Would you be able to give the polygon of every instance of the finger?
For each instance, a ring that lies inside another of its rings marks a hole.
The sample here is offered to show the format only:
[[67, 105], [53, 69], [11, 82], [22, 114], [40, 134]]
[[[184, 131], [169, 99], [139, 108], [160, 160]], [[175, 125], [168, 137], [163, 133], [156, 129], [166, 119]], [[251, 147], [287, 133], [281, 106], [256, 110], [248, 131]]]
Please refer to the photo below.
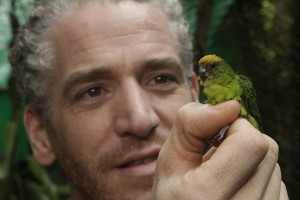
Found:
[[281, 171], [279, 166], [277, 162], [278, 160], [278, 155], [279, 149], [278, 145], [274, 140], [269, 137], [265, 135], [269, 142], [269, 150], [267, 155], [262, 164], [263, 165], [265, 166], [261, 172], [261, 177], [257, 177], [256, 179], [262, 178], [260, 179], [262, 180], [266, 179], [268, 175], [268, 171], [272, 171], [271, 170], [274, 164], [274, 169], [269, 182], [264, 193], [263, 199], [278, 199], [280, 198], [281, 178]]
[[176, 166], [177, 170], [181, 170], [186, 171], [199, 165], [201, 161], [201, 155], [207, 139], [215, 135], [221, 128], [235, 120], [239, 114], [239, 105], [237, 101], [228, 101], [230, 102], [223, 103], [216, 106], [210, 106], [197, 103], [190, 103], [180, 109], [172, 130], [171, 134], [167, 140], [160, 153], [158, 161], [158, 165], [166, 166], [167, 170]]
[[281, 183], [280, 196], [280, 200], [288, 200], [289, 199], [286, 187], [284, 183], [282, 181]]
[[273, 173], [269, 183], [266, 189], [262, 199], [264, 200], [273, 199], [280, 199], [281, 181], [281, 174], [279, 165], [277, 164], [275, 169]]
[[[191, 168], [199, 167], [202, 159], [202, 152], [207, 139], [215, 135], [224, 126], [231, 123], [238, 117], [240, 110], [239, 105], [237, 101], [230, 101], [216, 106], [212, 106], [195, 103], [188, 104], [179, 110], [177, 117], [170, 135], [163, 146], [157, 160], [157, 165], [153, 188], [153, 193], [155, 197], [163, 199], [182, 199], [177, 196], [174, 198], [170, 198], [169, 193], [173, 194], [175, 192], [167, 192], [171, 190], [176, 192], [181, 191], [178, 195], [184, 195], [184, 193], [190, 194], [186, 189], [191, 189], [195, 185], [192, 181], [187, 183], [189, 187], [182, 187], [182, 177], [188, 177], [182, 175], [192, 170]], [[181, 188], [186, 188], [183, 194]], [[202, 178], [198, 176], [196, 179]]]
[[205, 162], [211, 158], [212, 155], [213, 157], [213, 155], [217, 149], [217, 147], [212, 146], [203, 156], [202, 162]]
[[280, 186], [281, 182], [281, 174], [279, 166], [277, 163], [278, 157], [278, 146], [276, 142], [267, 136], [264, 136], [269, 143], [269, 149], [267, 154], [255, 171], [255, 172], [243, 186], [234, 197], [233, 199], [279, 199]]
[[206, 188], [218, 188], [214, 192], [214, 196], [225, 197], [225, 199], [230, 198], [249, 180], [263, 160], [267, 153], [269, 148], [269, 144], [265, 137], [246, 120], [244, 119], [238, 119], [233, 123], [228, 131], [228, 136], [215, 151], [208, 161], [201, 163], [201, 173], [206, 175], [201, 178], [201, 181], [206, 182]]

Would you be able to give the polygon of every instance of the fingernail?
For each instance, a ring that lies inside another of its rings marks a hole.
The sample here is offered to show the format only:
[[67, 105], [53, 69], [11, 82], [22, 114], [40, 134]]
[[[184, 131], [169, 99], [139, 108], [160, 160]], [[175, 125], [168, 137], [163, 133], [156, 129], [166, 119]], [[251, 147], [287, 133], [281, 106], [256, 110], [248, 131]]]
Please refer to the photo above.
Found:
[[218, 104], [212, 106], [211, 109], [216, 110], [222, 110], [228, 106], [234, 103], [236, 103], [236, 101], [234, 100], [231, 100]]

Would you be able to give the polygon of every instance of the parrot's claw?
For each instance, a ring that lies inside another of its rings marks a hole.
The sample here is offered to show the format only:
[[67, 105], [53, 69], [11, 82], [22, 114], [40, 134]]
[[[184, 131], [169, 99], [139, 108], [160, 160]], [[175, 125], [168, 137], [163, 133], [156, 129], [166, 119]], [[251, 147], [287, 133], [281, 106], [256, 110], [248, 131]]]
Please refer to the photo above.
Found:
[[225, 138], [225, 136], [230, 126], [228, 125], [225, 126], [220, 130], [218, 134], [208, 141], [208, 143], [212, 145], [213, 146], [218, 146]]

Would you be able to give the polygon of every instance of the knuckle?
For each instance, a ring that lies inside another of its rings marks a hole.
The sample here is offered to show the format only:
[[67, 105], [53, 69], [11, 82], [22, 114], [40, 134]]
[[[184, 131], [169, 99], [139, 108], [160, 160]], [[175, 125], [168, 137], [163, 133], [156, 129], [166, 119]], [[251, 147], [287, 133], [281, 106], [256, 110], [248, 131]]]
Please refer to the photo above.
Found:
[[244, 129], [243, 144], [245, 151], [252, 153], [254, 157], [258, 157], [262, 159], [266, 156], [269, 150], [269, 143], [266, 139], [259, 131], [254, 128], [249, 128], [245, 130]]
[[[204, 105], [194, 102], [190, 103], [189, 103], [183, 106], [178, 110], [176, 119], [175, 121], [175, 125], [179, 128], [187, 131], [194, 128], [193, 125], [196, 125], [199, 119], [199, 118], [198, 114], [202, 112], [198, 110]], [[192, 122], [194, 121], [195, 123]]]
[[278, 160], [279, 148], [279, 146], [277, 142], [270, 137], [266, 135], [263, 136], [267, 139], [267, 140], [269, 144], [269, 150], [268, 154], [269, 154], [274, 158], [272, 159]]
[[193, 110], [192, 106], [193, 108], [194, 106], [193, 107], [194, 103], [189, 103], [185, 105], [180, 108], [177, 113], [177, 118], [180, 120], [184, 120], [188, 118], [189, 118], [189, 116], [191, 112], [192, 108]]
[[261, 137], [260, 138], [259, 140], [256, 140], [255, 145], [256, 152], [257, 154], [262, 156], [263, 157], [267, 155], [269, 147], [269, 143]]
[[281, 170], [279, 164], [277, 163], [274, 170], [273, 174], [278, 177], [279, 177], [279, 180], [281, 180]]

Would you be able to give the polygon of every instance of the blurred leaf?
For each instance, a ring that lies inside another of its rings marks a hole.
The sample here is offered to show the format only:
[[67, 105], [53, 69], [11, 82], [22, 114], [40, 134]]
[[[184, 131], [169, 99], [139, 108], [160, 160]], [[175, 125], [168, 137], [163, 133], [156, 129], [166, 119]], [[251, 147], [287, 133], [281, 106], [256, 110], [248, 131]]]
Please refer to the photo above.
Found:
[[15, 17], [19, 25], [20, 24], [24, 24], [27, 17], [32, 9], [35, 2], [35, 0], [0, 0], [0, 87], [5, 88], [8, 86], [8, 82], [9, 78], [11, 75], [11, 69], [10, 65], [7, 60], [9, 45], [12, 39], [12, 33], [13, 33], [12, 29], [16, 30], [19, 27], [12, 27], [11, 17]]
[[15, 1], [14, 8], [14, 13], [18, 20], [19, 24], [24, 24], [25, 22], [25, 21], [33, 8], [34, 4], [35, 4], [35, 0], [13, 0]]
[[35, 178], [46, 188], [45, 193], [46, 191], [51, 200], [58, 200], [58, 196], [59, 196], [57, 187], [51, 180], [46, 170], [46, 169], [39, 165], [33, 157], [28, 157], [27, 161], [29, 166], [30, 171], [31, 171]]
[[218, 31], [221, 25], [224, 21], [224, 19], [228, 13], [232, 5], [235, 1], [236, 0], [224, 0], [220, 1], [218, 0], [214, 0], [210, 24], [210, 26], [207, 38], [207, 45], [210, 46], [213, 41], [213, 38]]
[[7, 48], [7, 44], [8, 44], [12, 36], [11, 35], [11, 27], [9, 14], [11, 10], [10, 1], [8, 1], [0, 0], [0, 31], [1, 35], [0, 40], [0, 49], [4, 49]]
[[6, 88], [7, 86], [8, 80], [11, 73], [10, 65], [8, 63], [6, 57], [7, 59], [8, 50], [7, 50], [12, 37], [11, 31], [11, 27], [9, 15], [11, 9], [10, 2], [11, 1], [8, 1], [0, 0], [0, 87]]
[[3, 154], [2, 156], [1, 154], [0, 173], [0, 199], [6, 199], [8, 192], [9, 192], [12, 180], [11, 175], [12, 175], [11, 171], [13, 167], [12, 166], [16, 145], [17, 133], [17, 124], [13, 122], [12, 122], [7, 125], [3, 135], [4, 136], [3, 141], [4, 139], [5, 150]]
[[44, 186], [37, 183], [31, 181], [27, 181], [25, 185], [26, 186], [26, 190], [29, 191], [30, 197], [31, 195], [31, 200], [52, 200], [45, 191], [45, 190]]
[[199, 2], [199, 0], [180, 0], [183, 6], [183, 11], [188, 22], [190, 26], [189, 29], [191, 34], [195, 34], [197, 23], [197, 16], [196, 14]]

